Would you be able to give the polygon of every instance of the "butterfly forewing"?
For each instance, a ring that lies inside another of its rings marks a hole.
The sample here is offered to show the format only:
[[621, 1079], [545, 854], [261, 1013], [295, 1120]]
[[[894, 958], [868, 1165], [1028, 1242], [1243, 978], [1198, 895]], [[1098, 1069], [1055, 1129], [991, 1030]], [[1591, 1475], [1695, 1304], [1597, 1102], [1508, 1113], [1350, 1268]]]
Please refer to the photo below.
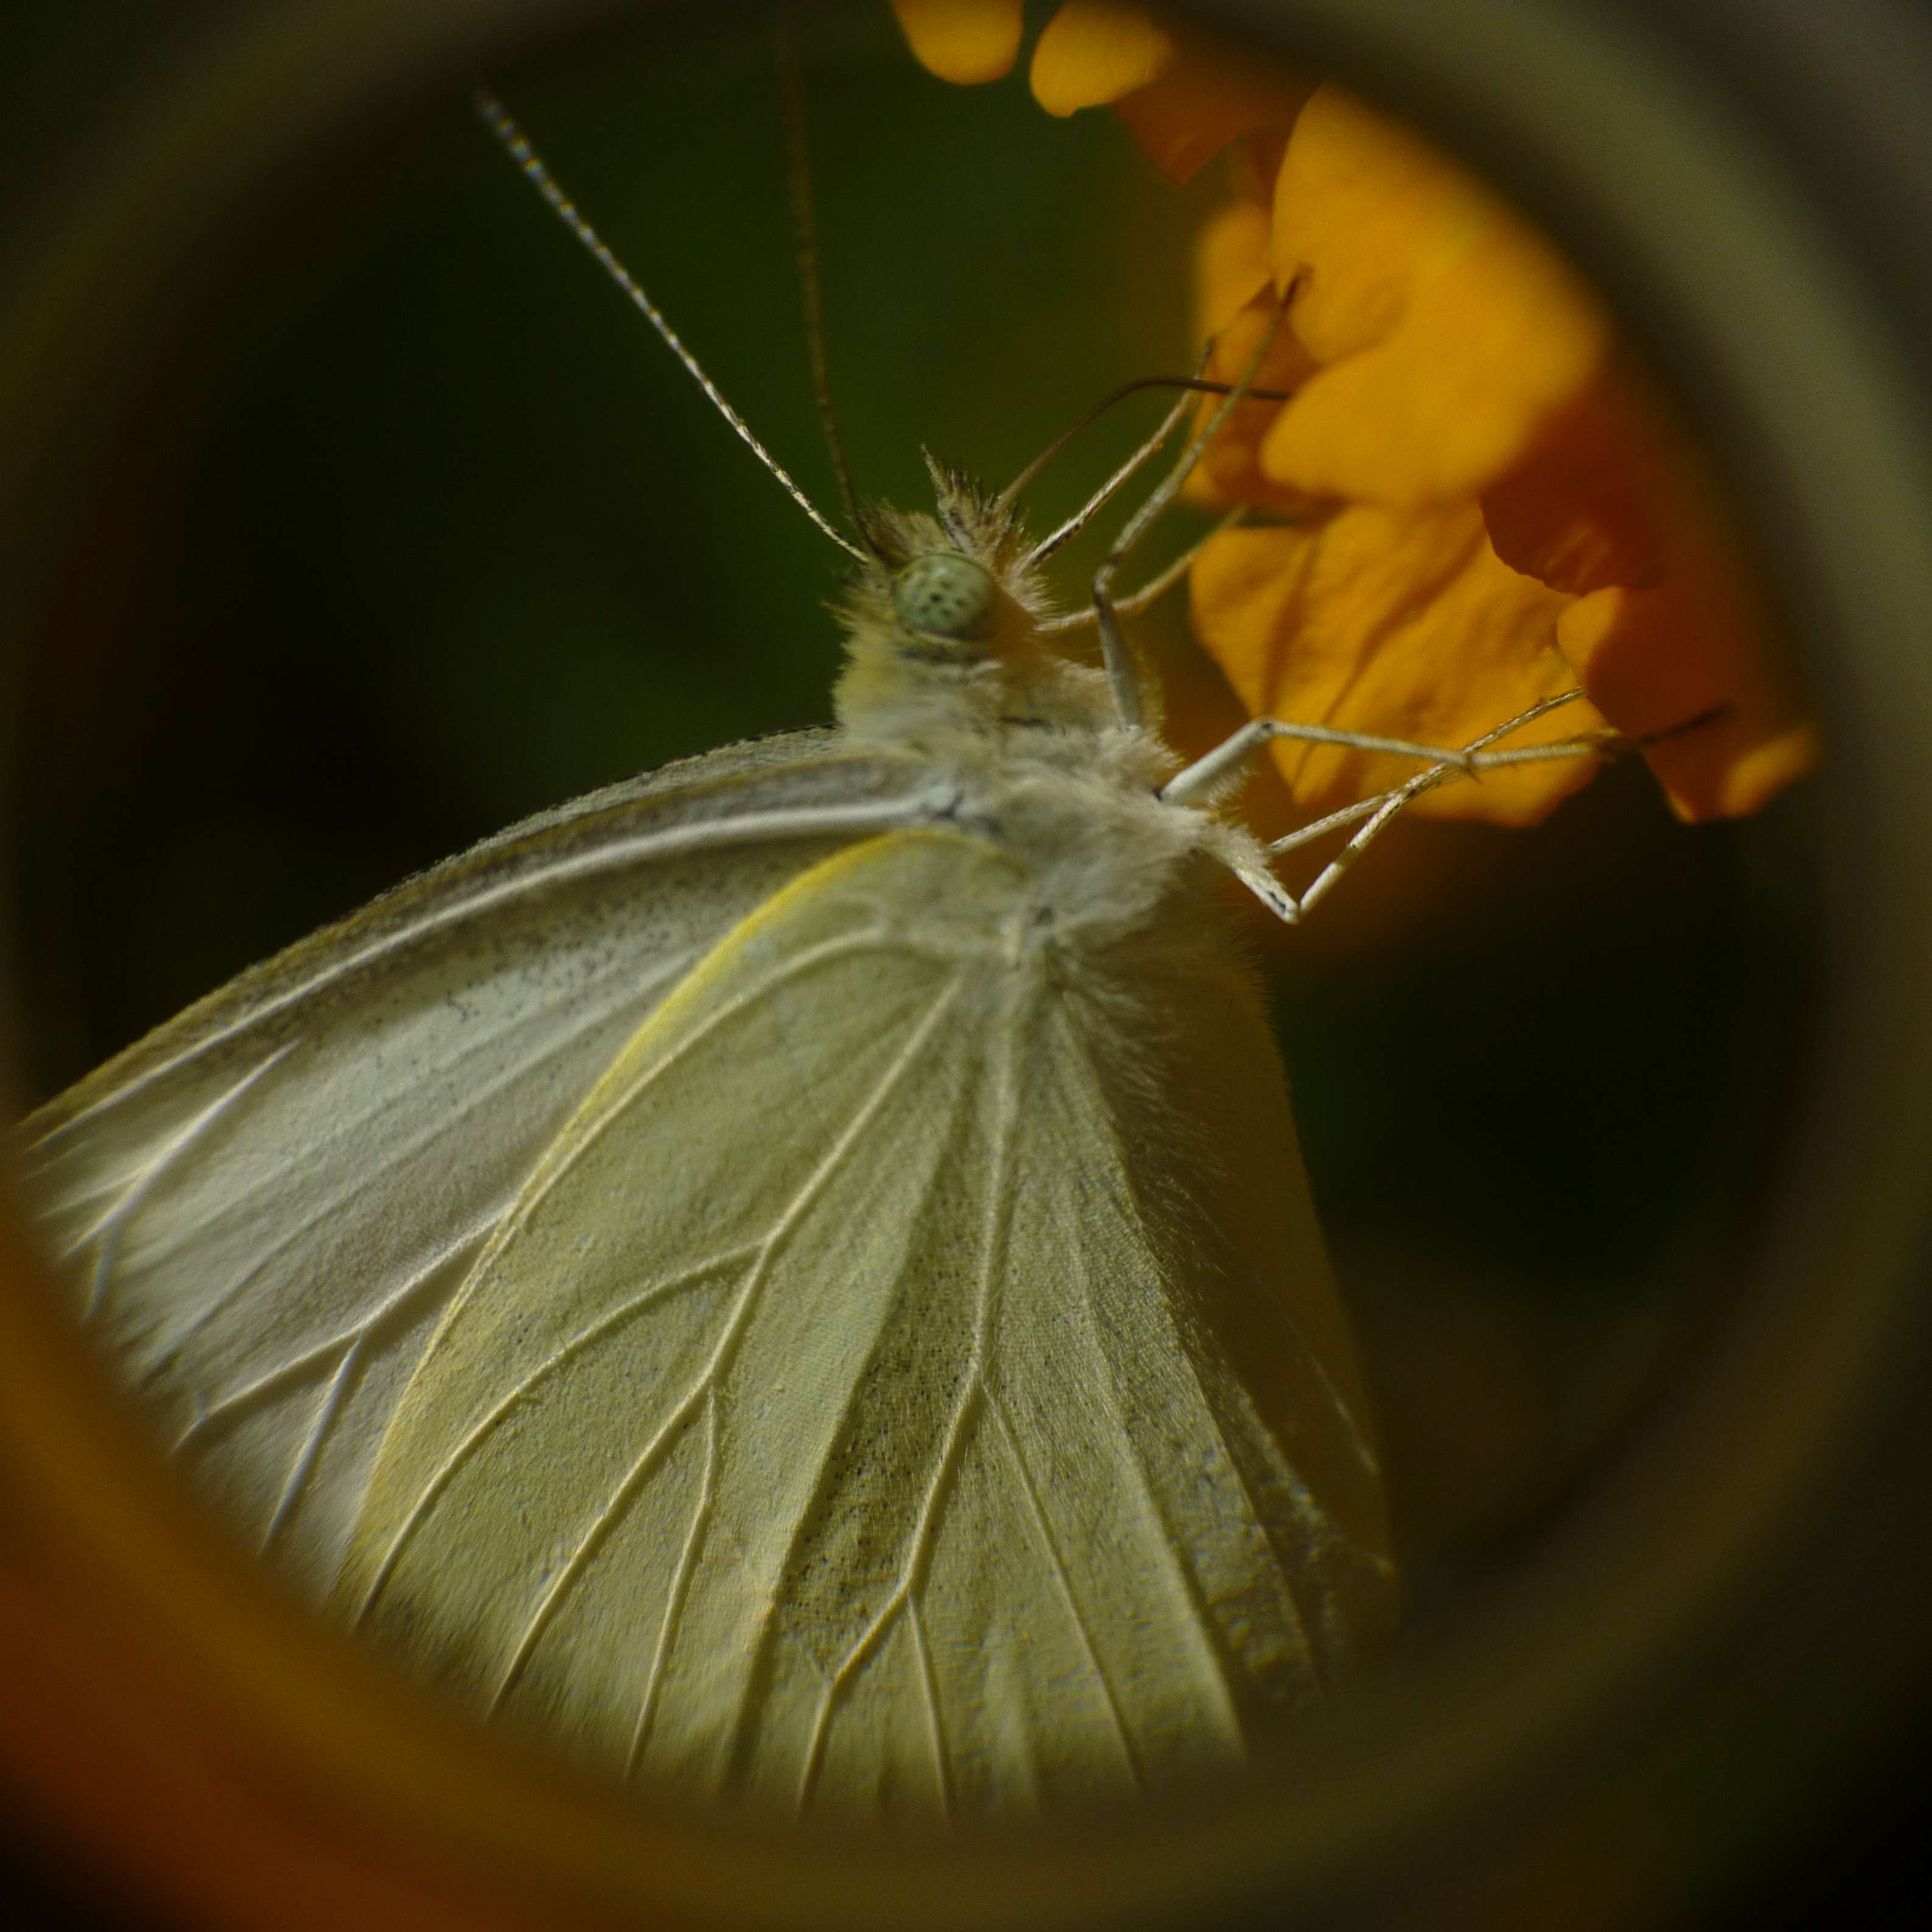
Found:
[[[876, 838], [823, 862], [730, 933], [643, 1023], [542, 1155], [421, 1357], [381, 1443], [338, 1593], [344, 1610], [472, 1696], [632, 1772], [806, 1807], [955, 1815], [1122, 1792], [1241, 1752], [1258, 1727], [1316, 1697], [1388, 1618], [1392, 1592], [1372, 1458], [1270, 1045], [1238, 971], [1187, 935], [1067, 956], [1048, 934], [1026, 867], [994, 846], [950, 832]], [[1149, 1016], [1178, 997], [1216, 1015], [1169, 1041]]]
[[[380, 1433], [438, 1318], [545, 1148], [643, 1019], [725, 932], [842, 838], [733, 837], [731, 826], [822, 804], [911, 794], [922, 775], [902, 760], [841, 750], [826, 734], [728, 750], [586, 799], [490, 841], [254, 970], [130, 1049], [26, 1124], [29, 1181], [58, 1248], [73, 1266], [89, 1320], [154, 1406], [167, 1438], [237, 1514], [244, 1532], [315, 1588], [332, 1580]], [[722, 841], [689, 850], [688, 835], [708, 827]]]

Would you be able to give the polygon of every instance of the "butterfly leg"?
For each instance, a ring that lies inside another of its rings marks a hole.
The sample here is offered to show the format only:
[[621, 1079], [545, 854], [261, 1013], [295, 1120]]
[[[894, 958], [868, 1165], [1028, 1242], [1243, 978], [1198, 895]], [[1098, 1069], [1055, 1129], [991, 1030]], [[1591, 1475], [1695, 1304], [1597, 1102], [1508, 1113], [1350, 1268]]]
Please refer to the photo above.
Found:
[[[1600, 734], [1559, 742], [1498, 751], [1492, 748], [1518, 730], [1585, 694], [1574, 688], [1533, 705], [1458, 750], [1334, 728], [1267, 718], [1252, 720], [1171, 780], [1160, 794], [1165, 802], [1192, 803], [1207, 794], [1266, 743], [1279, 738], [1416, 758], [1443, 768], [1430, 776], [1425, 790], [1456, 777], [1478, 777], [1483, 771], [1512, 764], [1606, 750], [1610, 741]], [[1269, 848], [1282, 851], [1371, 814], [1384, 799], [1402, 793], [1414, 795], [1406, 782], [1307, 825]]]
[[1284, 923], [1297, 925], [1411, 798], [1459, 771], [1455, 764], [1436, 764], [1398, 788], [1364, 803], [1366, 822], [1299, 896], [1290, 892], [1270, 872], [1249, 866], [1236, 865], [1236, 876]]
[[1270, 718], [1253, 719], [1171, 780], [1160, 794], [1163, 802], [1181, 805], [1196, 802], [1246, 764], [1254, 754], [1270, 742], [1280, 738], [1417, 758], [1428, 764], [1442, 764], [1473, 775], [1472, 754], [1394, 738]]
[[1457, 754], [1433, 754], [1438, 760], [1398, 785], [1318, 819], [1270, 843], [1266, 850], [1271, 859], [1350, 824], [1358, 827], [1343, 847], [1298, 896], [1288, 892], [1270, 872], [1237, 865], [1237, 875], [1284, 923], [1298, 923], [1334, 886], [1361, 854], [1412, 799], [1443, 784], [1514, 765], [1576, 756], [1603, 757], [1613, 754], [1625, 742], [1613, 732], [1596, 732], [1536, 746], [1498, 748], [1501, 740], [1536, 719], [1584, 695], [1574, 689], [1540, 702], [1472, 742]]
[[[1246, 521], [1252, 506], [1240, 504], [1226, 512], [1208, 531], [1133, 592], [1112, 600], [1116, 616], [1136, 616], [1151, 605], [1184, 578], [1208, 544], [1216, 537]], [[1090, 607], [1043, 621], [1038, 627], [1042, 633], [1064, 632], [1096, 624], [1096, 612]]]

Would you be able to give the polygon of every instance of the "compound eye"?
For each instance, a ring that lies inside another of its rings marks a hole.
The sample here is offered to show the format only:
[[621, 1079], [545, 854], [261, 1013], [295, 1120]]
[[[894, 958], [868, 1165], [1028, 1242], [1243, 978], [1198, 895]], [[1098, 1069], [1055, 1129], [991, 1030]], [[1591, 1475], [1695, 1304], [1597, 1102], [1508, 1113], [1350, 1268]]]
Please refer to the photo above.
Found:
[[924, 554], [912, 560], [892, 579], [892, 595], [895, 613], [907, 628], [924, 634], [952, 641], [979, 643], [991, 639], [997, 626], [996, 588], [991, 574], [979, 564], [956, 551]]

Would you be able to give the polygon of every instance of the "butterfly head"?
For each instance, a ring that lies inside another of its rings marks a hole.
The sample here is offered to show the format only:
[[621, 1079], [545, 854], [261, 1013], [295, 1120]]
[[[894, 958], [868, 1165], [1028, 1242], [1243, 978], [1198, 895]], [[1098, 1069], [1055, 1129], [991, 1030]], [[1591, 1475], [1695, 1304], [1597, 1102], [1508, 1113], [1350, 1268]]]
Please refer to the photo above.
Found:
[[837, 693], [839, 717], [849, 728], [895, 732], [940, 712], [952, 718], [980, 713], [991, 718], [1038, 712], [1048, 690], [1060, 690], [1072, 667], [1047, 649], [1040, 626], [1048, 609], [1029, 554], [1030, 543], [1010, 511], [968, 477], [928, 458], [936, 495], [932, 513], [906, 513], [885, 506], [871, 506], [863, 518], [863, 538], [872, 558], [856, 574], [841, 606], [850, 662]]

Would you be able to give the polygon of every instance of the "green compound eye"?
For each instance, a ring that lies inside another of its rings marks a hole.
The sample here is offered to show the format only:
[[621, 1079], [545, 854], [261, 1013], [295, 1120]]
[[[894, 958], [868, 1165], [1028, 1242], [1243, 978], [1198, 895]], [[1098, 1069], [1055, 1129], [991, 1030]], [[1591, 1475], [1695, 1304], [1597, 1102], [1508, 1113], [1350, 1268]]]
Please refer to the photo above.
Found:
[[956, 551], [941, 551], [915, 556], [892, 580], [892, 595], [895, 613], [908, 628], [930, 636], [958, 642], [984, 642], [993, 636], [996, 622], [995, 587], [992, 576], [981, 566]]

